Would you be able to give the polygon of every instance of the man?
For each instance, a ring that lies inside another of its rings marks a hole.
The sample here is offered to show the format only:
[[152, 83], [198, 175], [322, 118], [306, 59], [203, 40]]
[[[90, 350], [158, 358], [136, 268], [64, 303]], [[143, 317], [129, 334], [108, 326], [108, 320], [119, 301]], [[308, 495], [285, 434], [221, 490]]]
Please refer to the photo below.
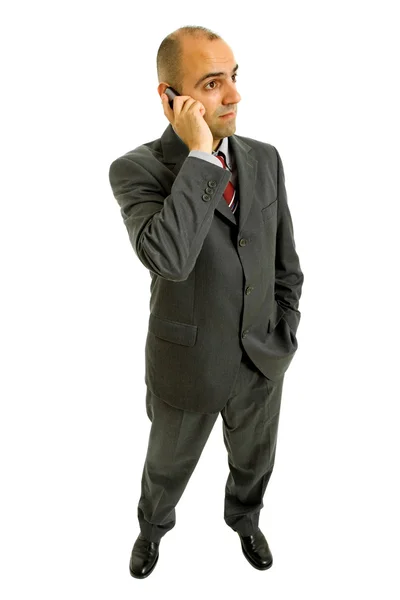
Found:
[[[258, 524], [262, 501], [274, 465], [283, 377], [297, 349], [296, 332], [301, 318], [298, 308], [303, 282], [286, 195], [282, 161], [274, 145], [235, 135], [237, 107], [241, 98], [235, 86], [238, 66], [230, 48], [218, 35], [202, 27], [183, 27], [170, 34], [162, 43], [157, 54], [158, 89], [169, 124], [162, 137], [142, 145], [116, 159], [110, 166], [110, 183], [135, 252], [152, 277], [146, 353], [146, 407], [151, 426], [138, 509], [140, 533], [132, 549], [129, 566], [132, 577], [146, 578], [158, 563], [160, 538], [175, 526], [175, 508], [193, 472], [219, 413], [222, 417], [224, 441], [228, 452], [229, 474], [226, 484], [224, 520], [240, 537], [242, 552], [253, 567], [264, 570], [272, 566], [272, 553]], [[171, 109], [165, 90], [169, 86], [178, 92]]]

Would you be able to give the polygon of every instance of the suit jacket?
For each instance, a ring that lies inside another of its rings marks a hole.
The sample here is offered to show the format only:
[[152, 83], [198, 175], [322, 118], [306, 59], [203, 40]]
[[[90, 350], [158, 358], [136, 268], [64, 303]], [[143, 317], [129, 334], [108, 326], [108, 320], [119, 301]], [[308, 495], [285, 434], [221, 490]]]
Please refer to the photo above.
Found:
[[220, 412], [229, 398], [243, 350], [263, 374], [274, 382], [283, 376], [298, 347], [296, 336], [301, 314], [298, 308], [304, 278], [295, 245], [292, 221], [288, 205], [282, 161], [274, 146], [244, 136], [232, 135], [228, 139], [236, 161], [238, 177], [236, 192], [239, 196], [239, 211], [234, 215], [222, 196], [231, 175], [229, 171], [198, 157], [188, 156], [190, 150], [169, 124], [162, 137], [139, 146], [113, 161], [109, 171], [109, 179], [134, 251], [151, 276], [148, 330], [145, 348], [145, 383], [154, 394], [172, 406], [200, 413]]

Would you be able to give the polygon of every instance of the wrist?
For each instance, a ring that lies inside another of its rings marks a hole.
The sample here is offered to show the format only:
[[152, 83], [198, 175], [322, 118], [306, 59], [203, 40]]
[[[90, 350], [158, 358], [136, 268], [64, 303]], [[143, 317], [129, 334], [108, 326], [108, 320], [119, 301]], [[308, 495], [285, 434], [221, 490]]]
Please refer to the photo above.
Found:
[[212, 155], [212, 150], [208, 147], [197, 146], [195, 147], [191, 147], [190, 146], [189, 151], [197, 150], [198, 151], [202, 151], [208, 153]]

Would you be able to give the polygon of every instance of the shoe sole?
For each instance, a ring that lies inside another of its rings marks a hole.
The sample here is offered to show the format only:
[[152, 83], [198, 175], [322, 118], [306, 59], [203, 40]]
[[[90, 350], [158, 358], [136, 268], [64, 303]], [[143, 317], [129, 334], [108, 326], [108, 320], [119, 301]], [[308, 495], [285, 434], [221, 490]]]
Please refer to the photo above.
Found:
[[159, 553], [154, 563], [150, 569], [146, 574], [142, 575], [138, 575], [132, 572], [132, 571], [129, 564], [129, 570], [132, 577], [140, 579], [143, 579], [149, 576], [153, 571], [157, 563], [159, 558]]
[[245, 557], [251, 565], [255, 568], [259, 570], [266, 570], [270, 568], [271, 567], [273, 563], [273, 558], [270, 563], [269, 563], [265, 566], [261, 566], [254, 562], [246, 552], [242, 543], [241, 541], [241, 543], [242, 551]]

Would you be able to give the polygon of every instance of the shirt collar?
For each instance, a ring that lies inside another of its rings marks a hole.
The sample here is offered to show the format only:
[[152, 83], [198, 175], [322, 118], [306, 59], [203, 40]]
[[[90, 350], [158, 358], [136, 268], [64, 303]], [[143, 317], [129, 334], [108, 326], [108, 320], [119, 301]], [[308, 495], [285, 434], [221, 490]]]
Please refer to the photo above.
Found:
[[225, 161], [229, 169], [232, 170], [232, 166], [230, 156], [228, 140], [228, 137], [224, 137], [221, 141], [219, 145], [216, 150], [211, 153], [214, 155], [218, 155], [216, 154], [220, 151], [224, 154], [225, 158]]

